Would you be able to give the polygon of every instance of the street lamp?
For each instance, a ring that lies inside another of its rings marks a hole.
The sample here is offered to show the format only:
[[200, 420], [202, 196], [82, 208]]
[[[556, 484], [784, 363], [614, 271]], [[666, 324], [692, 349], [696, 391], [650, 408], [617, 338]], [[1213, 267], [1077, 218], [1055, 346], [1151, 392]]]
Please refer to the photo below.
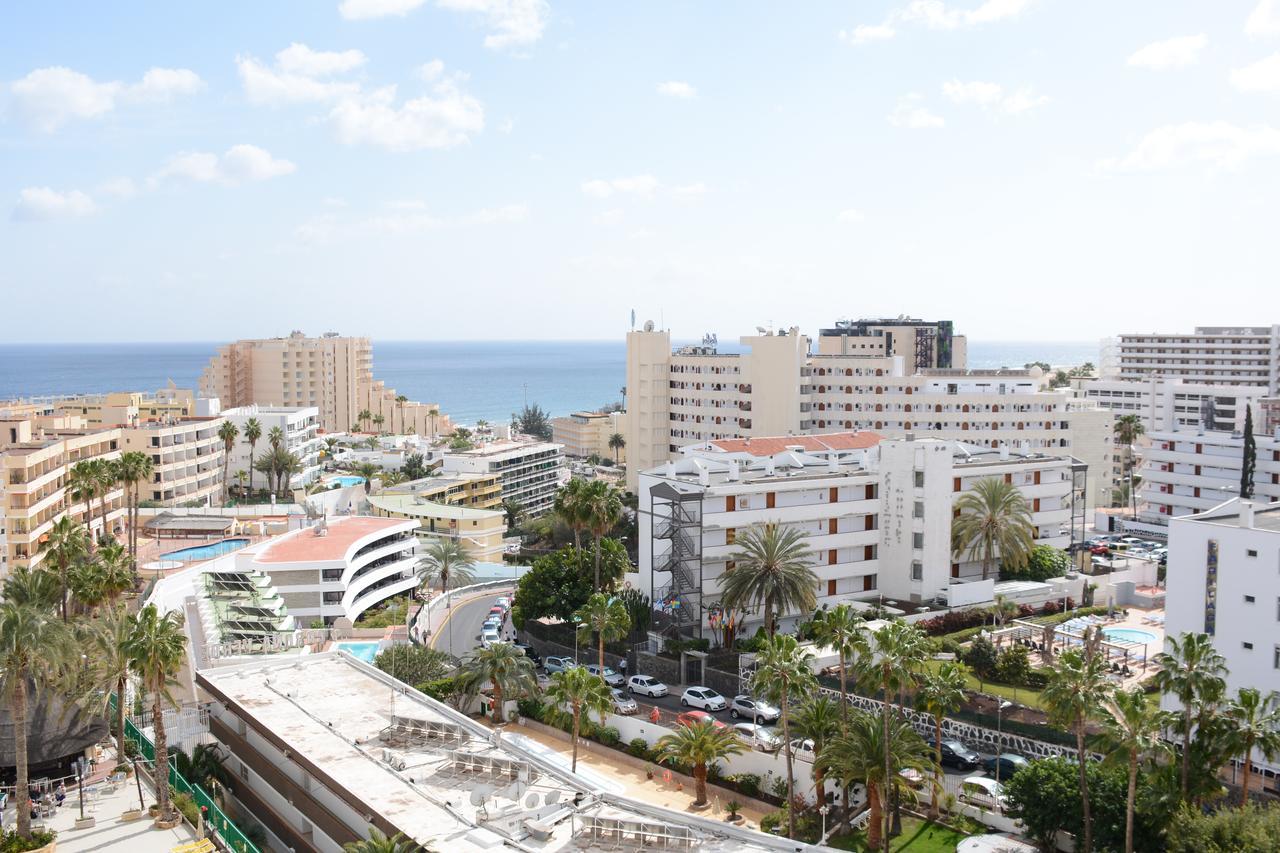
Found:
[[1002, 735], [1002, 712], [1008, 708], [1012, 707], [1013, 703], [1007, 700], [1001, 700], [997, 706], [997, 729], [998, 733], [997, 748], [998, 749], [995, 762], [995, 780], [998, 785], [1000, 781], [1001, 757], [1003, 748]]
[[[826, 835], [826, 820], [827, 816], [830, 811], [830, 806], [824, 802], [818, 809], [822, 819], [822, 831], [820, 839], [825, 839]], [[823, 792], [819, 792], [820, 796], [825, 796]]]

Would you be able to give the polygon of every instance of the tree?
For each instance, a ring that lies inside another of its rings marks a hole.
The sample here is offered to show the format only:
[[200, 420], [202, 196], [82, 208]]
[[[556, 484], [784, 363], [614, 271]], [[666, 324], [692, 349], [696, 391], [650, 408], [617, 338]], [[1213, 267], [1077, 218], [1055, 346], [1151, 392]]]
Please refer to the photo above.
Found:
[[244, 428], [244, 439], [250, 446], [249, 469], [249, 485], [250, 493], [252, 493], [252, 475], [257, 442], [262, 438], [262, 427], [257, 418], [250, 417], [246, 420]]
[[988, 609], [993, 618], [993, 623], [996, 629], [1002, 628], [1007, 619], [1017, 615], [1019, 611], [1018, 605], [1001, 594], [996, 594], [993, 605]]
[[617, 489], [603, 480], [590, 481], [584, 492], [585, 514], [587, 526], [593, 537], [594, 545], [595, 588], [598, 592], [603, 589], [600, 584], [601, 539], [620, 521], [623, 514], [621, 496]]
[[952, 523], [952, 550], [954, 558], [981, 559], [983, 568], [982, 579], [987, 579], [997, 559], [1004, 565], [1014, 568], [1023, 567], [1034, 543], [1035, 533], [1027, 503], [1015, 486], [993, 477], [979, 480], [971, 491], [963, 493], [953, 504], [957, 514]]
[[370, 491], [372, 478], [379, 473], [381, 467], [369, 462], [365, 462], [358, 465], [355, 470], [358, 475], [364, 479], [364, 490], [367, 494]]
[[589, 511], [586, 497], [587, 481], [577, 478], [572, 478], [557, 491], [553, 505], [554, 511], [573, 532], [575, 548], [581, 548], [581, 532], [589, 527]]
[[427, 849], [399, 834], [389, 837], [376, 828], [371, 827], [369, 839], [346, 843], [343, 847], [344, 853], [428, 853]]
[[5, 578], [3, 589], [3, 600], [17, 604], [28, 604], [42, 610], [56, 610], [59, 605], [61, 590], [59, 579], [52, 573], [42, 568], [31, 569], [24, 566], [16, 569]]
[[722, 728], [712, 721], [704, 720], [685, 725], [676, 725], [670, 733], [659, 738], [655, 745], [659, 762], [691, 767], [695, 782], [695, 806], [707, 805], [707, 779], [709, 767], [721, 759], [744, 752], [746, 746], [731, 728]]
[[18, 834], [23, 838], [31, 838], [31, 816], [24, 799], [29, 788], [28, 763], [28, 703], [30, 699], [54, 688], [78, 659], [79, 653], [69, 627], [54, 616], [51, 609], [7, 600], [0, 604], [0, 701], [9, 708], [12, 718], [16, 768], [15, 799]]
[[814, 623], [815, 639], [819, 645], [836, 650], [839, 657], [838, 668], [840, 687], [842, 721], [847, 724], [849, 712], [847, 678], [850, 665], [869, 656], [869, 647], [864, 620], [849, 604], [840, 604], [822, 614]]
[[1187, 632], [1178, 637], [1166, 637], [1167, 650], [1156, 655], [1154, 661], [1158, 667], [1154, 683], [1161, 693], [1174, 695], [1182, 705], [1182, 744], [1180, 783], [1184, 801], [1189, 799], [1189, 786], [1193, 717], [1199, 708], [1217, 699], [1225, 688], [1226, 660], [1216, 651], [1208, 634]]
[[935, 737], [934, 742], [934, 784], [931, 797], [929, 812], [930, 819], [936, 819], [939, 812], [938, 794], [942, 787], [942, 754], [943, 724], [945, 716], [960, 708], [965, 699], [966, 672], [963, 664], [953, 661], [946, 661], [941, 664], [936, 672], [925, 672], [917, 700], [921, 708], [933, 716]]
[[1061, 549], [1043, 544], [1034, 546], [1028, 556], [1025, 566], [1020, 567], [1002, 566], [1001, 577], [1010, 580], [1027, 580], [1043, 582], [1050, 578], [1063, 576], [1070, 568], [1070, 557]]
[[521, 517], [525, 514], [524, 504], [513, 498], [504, 498], [501, 503], [501, 508], [504, 514], [508, 529], [513, 529], [519, 525]]
[[460, 677], [473, 688], [481, 688], [487, 683], [490, 687], [493, 699], [491, 718], [495, 725], [503, 722], [502, 709], [505, 697], [517, 698], [537, 691], [537, 682], [533, 662], [518, 648], [508, 643], [498, 642], [487, 647], [473, 650], [462, 661]]
[[224, 452], [223, 467], [223, 503], [227, 501], [229, 490], [229, 479], [227, 475], [232, 450], [239, 432], [238, 428], [233, 422], [224, 420], [218, 429], [217, 436], [223, 443]]
[[1092, 851], [1093, 831], [1086, 766], [1090, 760], [1086, 747], [1086, 723], [1098, 714], [1111, 697], [1112, 687], [1106, 676], [1106, 662], [1096, 652], [1096, 638], [1086, 635], [1083, 649], [1072, 648], [1062, 654], [1041, 695], [1042, 703], [1047, 706], [1051, 722], [1072, 728], [1076, 736], [1080, 794], [1083, 822], [1083, 842], [1080, 848], [1085, 853]]
[[243, 469], [239, 469], [232, 475], [238, 488], [238, 494], [242, 497], [248, 497], [250, 493], [247, 489], [247, 485], [251, 478], [251, 473]]
[[608, 446], [614, 453], [614, 458], [615, 466], [619, 464], [619, 452], [626, 447], [626, 441], [623, 435], [615, 432], [608, 438]]
[[145, 692], [151, 697], [153, 729], [155, 748], [155, 786], [160, 818], [167, 819], [171, 816], [168, 772], [162, 768], [168, 768], [168, 747], [162, 711], [166, 703], [176, 708], [178, 704], [170, 691], [185, 660], [186, 639], [183, 629], [183, 616], [176, 611], [161, 615], [154, 603], [145, 607], [137, 614], [134, 629], [126, 645], [132, 671], [140, 678]]
[[92, 526], [92, 501], [99, 488], [98, 476], [93, 463], [98, 460], [82, 460], [72, 465], [68, 472], [66, 487], [68, 489], [70, 502], [83, 502], [85, 506], [84, 523], [87, 530]]
[[[107, 497], [120, 481], [114, 461], [110, 461], [103, 459], [95, 459], [89, 461], [96, 483], [95, 493], [98, 498], [101, 527], [99, 535], [104, 540], [111, 536], [107, 518]], [[92, 546], [91, 519], [86, 518], [86, 528], [90, 528], [90, 537]]]
[[1242, 466], [1239, 496], [1243, 499], [1249, 499], [1253, 497], [1257, 454], [1253, 428], [1252, 406], [1246, 403], [1246, 411], [1243, 435], [1242, 454]]
[[1226, 809], [1206, 814], [1190, 808], [1184, 808], [1175, 814], [1167, 832], [1166, 853], [1254, 853], [1258, 851], [1273, 851], [1280, 834], [1280, 806], [1271, 803], [1266, 805], [1249, 804], [1237, 810]]
[[95, 682], [104, 689], [101, 694], [104, 703], [113, 692], [117, 698], [115, 710], [114, 730], [117, 740], [118, 756], [124, 756], [124, 722], [126, 706], [125, 700], [127, 683], [132, 671], [128, 643], [135, 629], [135, 622], [124, 605], [116, 605], [105, 613], [91, 636], [89, 655]]
[[[904, 622], [894, 621], [883, 626], [873, 634], [876, 663], [875, 668], [868, 670], [868, 678], [874, 671], [876, 684], [883, 691], [882, 720], [882, 738], [887, 743], [891, 737], [890, 713], [894, 692], [900, 693], [912, 679], [912, 667], [923, 656], [923, 635], [920, 630]], [[886, 813], [883, 837], [886, 853], [890, 831], [888, 820], [891, 815]], [[891, 776], [892, 768], [886, 764], [883, 771], [884, 778]], [[886, 752], [883, 757], [887, 762], [891, 756]], [[887, 798], [890, 792], [887, 788], [884, 792]]]
[[[799, 736], [813, 741], [814, 755], [821, 755], [827, 743], [842, 732], [842, 718], [844, 710], [837, 701], [824, 694], [819, 693], [811, 695], [796, 708], [791, 724]], [[824, 768], [821, 763], [815, 762], [813, 772], [815, 790], [818, 804], [823, 804], [826, 800]]]
[[979, 636], [972, 641], [964, 655], [964, 661], [980, 680], [980, 682], [991, 678], [995, 673], [998, 662], [998, 655], [993, 644], [987, 637]]
[[549, 414], [536, 403], [531, 405], [525, 404], [520, 413], [512, 415], [512, 425], [514, 430], [520, 433], [538, 438], [544, 441], [550, 441], [552, 437], [552, 429], [549, 419]]
[[[526, 619], [548, 617], [568, 621], [594, 592], [591, 563], [586, 559], [586, 553], [568, 546], [534, 560], [532, 568], [518, 579], [512, 607], [512, 621], [518, 627], [522, 627]], [[614, 584], [630, 566], [625, 549], [616, 540], [606, 539], [603, 543], [602, 575], [606, 586]]]
[[763, 604], [766, 630], [771, 637], [776, 633], [775, 614], [793, 611], [808, 613], [815, 608], [818, 579], [810, 565], [812, 554], [804, 543], [804, 534], [796, 528], [770, 523], [761, 527], [751, 526], [737, 536], [738, 551], [733, 555], [734, 568], [725, 572], [721, 579], [722, 598], [727, 608], [742, 610], [754, 609]]
[[1002, 783], [1014, 817], [1022, 821], [1026, 835], [1044, 850], [1055, 850], [1057, 832], [1079, 832], [1082, 819], [1076, 766], [1061, 756], [1033, 762]]
[[414, 686], [443, 678], [448, 675], [452, 668], [449, 654], [427, 646], [407, 644], [391, 646], [378, 653], [373, 663], [376, 667], [405, 683]]
[[[790, 805], [794, 800], [794, 766], [790, 732], [790, 703], [793, 698], [808, 695], [817, 687], [810, 663], [813, 655], [807, 650], [800, 647], [796, 637], [784, 634], [767, 639], [756, 653], [755, 670], [751, 682], [752, 693], [779, 705], [787, 772], [787, 801]], [[788, 810], [788, 838], [795, 838], [795, 809], [792, 805]]]
[[368, 431], [366, 426], [372, 417], [372, 412], [367, 408], [359, 411], [357, 417], [359, 422], [362, 426], [363, 431]]
[[427, 472], [423, 454], [419, 453], [412, 453], [405, 456], [402, 466], [402, 470], [408, 480], [415, 480], [420, 479], [426, 476]]
[[382, 432], [381, 428], [385, 422], [384, 416], [380, 414], [376, 414], [371, 419], [374, 426], [380, 433]]
[[63, 515], [51, 527], [44, 547], [50, 561], [56, 566], [61, 588], [61, 616], [64, 623], [68, 621], [68, 596], [70, 573], [73, 566], [87, 555], [89, 547], [89, 537], [85, 528], [77, 523], [69, 516]]
[[1134, 819], [1140, 761], [1169, 750], [1161, 735], [1165, 717], [1157, 705], [1151, 705], [1143, 688], [1136, 686], [1129, 691], [1117, 691], [1104, 707], [1106, 713], [1099, 716], [1104, 731], [1097, 737], [1097, 743], [1105, 753], [1107, 761], [1125, 765], [1128, 779], [1126, 802], [1125, 835], [1125, 853], [1133, 853]]
[[424, 550], [416, 565], [416, 570], [421, 583], [429, 585], [433, 581], [439, 581], [441, 593], [474, 583], [473, 571], [475, 560], [458, 539], [436, 537]]
[[600, 679], [604, 679], [606, 642], [620, 640], [628, 634], [631, 626], [631, 621], [624, 603], [617, 598], [597, 592], [575, 613], [575, 621], [579, 624], [578, 631], [579, 641], [589, 642], [593, 633], [598, 641], [598, 663], [600, 670]]
[[1280, 711], [1277, 707], [1280, 697], [1274, 690], [1264, 695], [1256, 688], [1239, 688], [1233, 701], [1228, 704], [1225, 714], [1231, 746], [1242, 758], [1241, 805], [1247, 804], [1252, 770], [1252, 755], [1255, 749], [1268, 761], [1272, 761], [1280, 750]]
[[1133, 504], [1134, 510], [1133, 514], [1136, 519], [1136, 484], [1134, 476], [1134, 464], [1135, 458], [1134, 445], [1136, 441], [1146, 430], [1140, 417], [1135, 414], [1126, 414], [1116, 418], [1113, 426], [1113, 430], [1116, 440], [1125, 446], [1125, 469], [1128, 474], [1128, 481], [1126, 485], [1127, 496]]
[[832, 739], [818, 760], [846, 786], [861, 782], [866, 786], [870, 812], [867, 831], [868, 849], [888, 849], [889, 838], [884, 825], [884, 814], [890, 791], [901, 789], [906, 783], [899, 771], [906, 769], [927, 770], [929, 762], [927, 745], [906, 720], [894, 719], [886, 728], [870, 713], [859, 711], [852, 716], [847, 732]]
[[576, 766], [582, 715], [594, 712], [604, 714], [612, 709], [613, 697], [610, 689], [603, 680], [587, 672], [585, 668], [576, 666], [553, 674], [545, 694], [548, 700], [561, 708], [567, 706], [572, 718], [572, 771], [576, 773]]
[[106, 593], [103, 582], [103, 574], [101, 565], [95, 558], [77, 560], [69, 574], [68, 583], [72, 601], [77, 605], [73, 608], [77, 613], [89, 614], [106, 600]]
[[141, 451], [126, 451], [117, 459], [118, 474], [125, 487], [128, 502], [129, 550], [130, 569], [134, 573], [136, 581], [138, 509], [139, 501], [139, 483], [150, 479], [154, 470], [154, 464], [151, 456]]

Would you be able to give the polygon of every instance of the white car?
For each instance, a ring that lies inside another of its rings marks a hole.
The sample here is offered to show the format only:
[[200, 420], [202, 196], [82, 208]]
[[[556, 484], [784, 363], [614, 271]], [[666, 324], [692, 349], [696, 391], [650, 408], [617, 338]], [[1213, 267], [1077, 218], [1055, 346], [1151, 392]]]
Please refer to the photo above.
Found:
[[507, 597], [499, 597], [495, 602], [496, 605], [501, 607], [505, 609], [509, 609], [511, 602]]
[[813, 740], [805, 738], [792, 739], [791, 746], [792, 754], [794, 758], [801, 759], [810, 762], [815, 762], [816, 754], [815, 744]]
[[628, 715], [637, 713], [638, 706], [635, 700], [626, 695], [623, 691], [617, 688], [612, 688], [611, 691], [613, 702], [613, 708], [615, 712], [621, 715]]
[[736, 734], [754, 748], [766, 752], [776, 752], [781, 748], [783, 741], [780, 735], [772, 728], [752, 723], [738, 723], [733, 725], [733, 729]]
[[651, 697], [663, 697], [669, 695], [669, 689], [667, 685], [654, 677], [645, 675], [636, 675], [628, 678], [628, 687], [632, 693], [644, 695]]
[[501, 638], [498, 629], [486, 625], [482, 632], [481, 637], [482, 645], [487, 648], [494, 643], [500, 642]]
[[728, 704], [725, 698], [715, 690], [705, 687], [690, 687], [683, 692], [681, 699], [682, 706], [698, 708], [709, 712], [722, 711], [726, 709]]

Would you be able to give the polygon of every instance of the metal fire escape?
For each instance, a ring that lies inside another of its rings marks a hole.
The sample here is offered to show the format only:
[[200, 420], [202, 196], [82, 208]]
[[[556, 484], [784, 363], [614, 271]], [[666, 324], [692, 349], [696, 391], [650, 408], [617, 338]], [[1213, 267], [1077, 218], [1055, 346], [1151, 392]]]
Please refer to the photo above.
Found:
[[[663, 617], [660, 621], [672, 635], [687, 637], [702, 637], [702, 496], [700, 491], [677, 483], [662, 483], [651, 488], [653, 521], [652, 538], [654, 606]], [[669, 581], [661, 577], [660, 573], [670, 573]]]

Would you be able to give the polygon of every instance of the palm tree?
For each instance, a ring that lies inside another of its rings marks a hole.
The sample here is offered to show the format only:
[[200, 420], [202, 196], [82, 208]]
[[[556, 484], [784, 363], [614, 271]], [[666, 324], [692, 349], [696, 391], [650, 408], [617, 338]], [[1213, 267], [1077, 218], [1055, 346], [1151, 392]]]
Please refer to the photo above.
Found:
[[581, 533], [588, 525], [585, 497], [586, 481], [574, 477], [566, 483], [557, 491], [553, 506], [556, 513], [573, 532], [575, 550], [581, 550]]
[[372, 413], [368, 408], [360, 410], [358, 414], [358, 420], [362, 427], [370, 421], [372, 417]]
[[861, 781], [866, 787], [870, 813], [867, 834], [868, 847], [873, 850], [881, 848], [887, 851], [889, 839], [884, 823], [885, 806], [892, 791], [905, 787], [905, 780], [899, 772], [905, 769], [927, 770], [929, 764], [928, 747], [908, 721], [896, 718], [886, 730], [872, 714], [859, 711], [853, 716], [847, 732], [836, 737], [827, 746], [824, 754], [817, 759], [847, 786]]
[[249, 485], [250, 493], [252, 493], [252, 475], [257, 442], [262, 438], [262, 426], [258, 419], [251, 417], [246, 420], [244, 427], [244, 438], [250, 447], [249, 470]]
[[168, 772], [168, 747], [162, 711], [166, 703], [176, 708], [178, 704], [170, 691], [185, 660], [186, 639], [183, 628], [183, 618], [180, 612], [174, 611], [161, 615], [155, 605], [151, 603], [137, 614], [133, 630], [125, 645], [131, 669], [142, 681], [143, 689], [151, 696], [155, 757], [153, 771], [160, 820], [167, 820], [171, 817]]
[[976, 483], [972, 490], [961, 495], [953, 504], [957, 515], [952, 522], [952, 551], [955, 558], [981, 559], [983, 568], [982, 579], [987, 579], [997, 559], [1010, 567], [1024, 566], [1034, 545], [1035, 533], [1027, 503], [1015, 486], [995, 478], [984, 478]]
[[1111, 698], [1113, 687], [1107, 679], [1107, 669], [1105, 659], [1097, 654], [1096, 637], [1085, 637], [1084, 649], [1072, 648], [1062, 654], [1041, 695], [1042, 703], [1047, 707], [1051, 722], [1074, 730], [1076, 738], [1078, 771], [1083, 820], [1082, 853], [1088, 853], [1092, 848], [1092, 819], [1086, 770], [1089, 757], [1086, 747], [1086, 723], [1097, 715]]
[[[894, 621], [883, 626], [873, 634], [876, 665], [867, 671], [867, 676], [883, 691], [882, 720], [882, 738], [887, 743], [891, 736], [890, 714], [895, 692], [901, 694], [908, 682], [912, 680], [911, 667], [922, 655], [922, 636], [919, 630], [904, 622]], [[891, 813], [886, 811], [885, 815], [886, 825], [882, 828], [886, 851], [890, 830], [888, 823]], [[883, 769], [883, 774], [886, 779], [891, 775], [891, 768], [886, 765]], [[883, 757], [888, 760], [887, 752]]]
[[124, 738], [125, 694], [128, 680], [132, 672], [128, 643], [135, 629], [135, 622], [124, 605], [118, 605], [105, 612], [89, 636], [88, 653], [96, 685], [105, 688], [100, 694], [100, 704], [109, 704], [109, 696], [114, 694], [117, 698], [115, 711], [114, 730], [117, 738], [118, 756], [124, 756]]
[[69, 497], [72, 502], [83, 502], [85, 506], [84, 522], [86, 529], [90, 528], [92, 523], [92, 501], [99, 487], [98, 477], [93, 464], [94, 460], [82, 460], [72, 465], [68, 472], [66, 487], [69, 493]]
[[998, 629], [1003, 626], [1008, 619], [1018, 614], [1019, 608], [1015, 602], [1011, 601], [1003, 595], [997, 594], [990, 610], [992, 615], [995, 628]]
[[227, 474], [232, 450], [239, 432], [238, 428], [233, 422], [224, 420], [217, 432], [218, 437], [223, 443], [224, 448], [223, 473], [223, 502], [227, 502], [229, 491], [229, 480]]
[[792, 697], [808, 695], [817, 687], [810, 663], [813, 655], [807, 650], [800, 647], [796, 637], [785, 634], [768, 638], [756, 652], [755, 669], [751, 683], [752, 691], [756, 695], [778, 704], [783, 735], [787, 774], [788, 828], [788, 837], [795, 838], [794, 776], [793, 755], [790, 732], [790, 701]]
[[381, 474], [380, 479], [381, 489], [386, 489], [405, 482], [406, 478], [404, 474], [398, 471], [392, 471]]
[[588, 673], [585, 668], [575, 666], [552, 675], [545, 693], [547, 700], [560, 708], [567, 706], [572, 717], [572, 770], [576, 772], [578, 745], [582, 715], [593, 713], [605, 714], [613, 708], [613, 699], [611, 690], [603, 680]]
[[441, 594], [453, 589], [474, 583], [473, 568], [476, 561], [457, 539], [436, 537], [423, 551], [416, 568], [420, 581], [429, 585], [432, 580], [439, 580]]
[[1113, 425], [1113, 430], [1116, 440], [1125, 446], [1125, 469], [1128, 473], [1128, 493], [1134, 505], [1134, 515], [1136, 518], [1136, 493], [1133, 480], [1134, 458], [1134, 445], [1137, 439], [1146, 432], [1141, 418], [1135, 414], [1125, 414], [1116, 418]]
[[863, 618], [849, 604], [840, 604], [825, 613], [814, 622], [815, 639], [821, 645], [835, 650], [839, 656], [838, 671], [840, 684], [842, 721], [847, 725], [849, 708], [848, 701], [847, 676], [850, 664], [869, 655], [869, 646]]
[[404, 403], [408, 402], [408, 396], [401, 394], [395, 397], [395, 401], [400, 415], [400, 421], [399, 432], [404, 433], [410, 432], [406, 428], [404, 414]]
[[28, 603], [0, 602], [0, 700], [9, 708], [13, 724], [16, 773], [15, 792], [18, 834], [24, 838], [31, 838], [31, 816], [24, 799], [29, 788], [27, 730], [29, 693], [35, 695], [51, 690], [59, 683], [78, 656], [72, 633], [68, 626], [54, 617], [50, 609]]
[[376, 828], [371, 828], [369, 839], [346, 843], [342, 848], [345, 853], [428, 853], [427, 849], [406, 838], [400, 833], [389, 838]]
[[933, 716], [935, 726], [934, 759], [934, 784], [931, 796], [929, 815], [930, 819], [936, 819], [939, 812], [939, 791], [942, 786], [942, 749], [943, 723], [946, 715], [955, 711], [963, 704], [965, 698], [966, 670], [963, 664], [953, 661], [946, 661], [941, 664], [936, 672], [926, 673], [917, 698], [922, 709]]
[[128, 513], [130, 570], [136, 573], [137, 552], [138, 548], [137, 537], [139, 493], [139, 483], [151, 478], [154, 470], [154, 464], [151, 456], [141, 451], [125, 451], [117, 461], [118, 474], [125, 486], [129, 508]]
[[302, 460], [295, 454], [286, 450], [273, 451], [273, 456], [278, 456], [279, 484], [279, 494], [282, 499], [288, 497], [292, 476], [302, 470]]
[[69, 573], [68, 586], [72, 600], [78, 605], [75, 609], [81, 613], [89, 614], [106, 600], [107, 595], [104, 584], [104, 579], [101, 564], [91, 558], [77, 561]]
[[1183, 799], [1189, 798], [1189, 787], [1192, 723], [1193, 715], [1199, 707], [1220, 696], [1225, 687], [1226, 666], [1225, 659], [1216, 651], [1208, 634], [1187, 632], [1178, 637], [1165, 637], [1168, 650], [1155, 655], [1154, 662], [1160, 667], [1153, 682], [1162, 694], [1173, 694], [1182, 705], [1183, 719], [1181, 728], [1183, 737], [1180, 782]]
[[658, 739], [655, 745], [659, 763], [690, 766], [695, 782], [695, 807], [707, 805], [707, 780], [709, 767], [721, 759], [745, 752], [745, 745], [731, 728], [718, 726], [714, 721], [704, 720], [685, 725], [677, 725], [667, 734]]
[[365, 462], [360, 464], [355, 468], [356, 473], [364, 479], [364, 489], [367, 494], [371, 490], [371, 479], [379, 473], [381, 467], [369, 462]]
[[582, 715], [591, 713], [606, 714], [613, 708], [613, 699], [611, 690], [603, 680], [589, 673], [585, 668], [576, 666], [553, 674], [545, 693], [546, 699], [561, 709], [567, 706], [572, 719], [572, 770], [576, 772], [579, 739]]
[[103, 459], [94, 459], [92, 463], [97, 482], [97, 488], [96, 493], [98, 498], [101, 522], [100, 536], [105, 539], [110, 536], [107, 518], [107, 497], [121, 481], [118, 469], [114, 462]]
[[373, 424], [379, 432], [381, 432], [381, 428], [385, 421], [385, 418], [380, 414], [376, 414], [371, 419]]
[[31, 569], [26, 567], [20, 567], [8, 575], [4, 580], [3, 593], [4, 600], [16, 604], [26, 604], [44, 610], [56, 610], [59, 604], [61, 592], [60, 580], [52, 573], [42, 568]]
[[109, 542], [100, 548], [96, 558], [101, 574], [100, 580], [105, 600], [113, 604], [119, 599], [122, 594], [133, 586], [132, 574], [126, 549], [117, 542]]
[[585, 510], [587, 526], [593, 536], [594, 548], [594, 589], [600, 592], [601, 539], [616, 525], [623, 515], [623, 507], [620, 492], [614, 487], [601, 479], [589, 482], [584, 491]]
[[[824, 694], [817, 694], [811, 696], [796, 709], [791, 723], [800, 737], [812, 740], [815, 755], [821, 755], [827, 743], [843, 730], [842, 709], [835, 700]], [[825, 802], [826, 798], [823, 764], [815, 762], [813, 772], [815, 789], [819, 806]]]
[[739, 610], [756, 609], [763, 603], [766, 630], [771, 637], [776, 633], [775, 614], [793, 611], [808, 613], [815, 608], [818, 579], [810, 566], [811, 553], [804, 543], [804, 536], [799, 530], [773, 523], [761, 527], [750, 527], [736, 538], [739, 549], [733, 556], [735, 567], [721, 575], [722, 599], [727, 608]]
[[495, 725], [503, 722], [502, 707], [506, 696], [519, 696], [536, 692], [537, 682], [533, 662], [519, 649], [508, 643], [494, 643], [486, 648], [475, 649], [466, 656], [461, 665], [463, 682], [473, 688], [480, 688], [486, 683], [490, 684], [493, 698], [492, 721]]
[[519, 524], [521, 517], [525, 514], [525, 509], [524, 504], [513, 498], [504, 498], [501, 503], [501, 509], [505, 515], [508, 529], [513, 529]]
[[243, 469], [239, 469], [234, 473], [233, 478], [237, 485], [239, 493], [242, 497], [248, 498], [251, 494], [251, 490], [246, 491], [246, 486], [251, 480], [251, 473]]
[[51, 526], [45, 546], [49, 559], [56, 565], [61, 587], [61, 614], [64, 624], [68, 619], [67, 597], [69, 586], [69, 577], [72, 566], [88, 554], [89, 540], [86, 528], [80, 525], [69, 516], [62, 516]]
[[1264, 696], [1257, 688], [1239, 688], [1236, 698], [1228, 705], [1224, 716], [1228, 723], [1230, 741], [1236, 752], [1243, 757], [1241, 803], [1242, 807], [1247, 804], [1252, 771], [1252, 753], [1256, 748], [1266, 760], [1271, 761], [1280, 750], [1280, 710], [1277, 706], [1280, 701], [1280, 695], [1273, 690]]
[[598, 639], [598, 660], [600, 671], [600, 678], [604, 680], [605, 660], [605, 645], [607, 641], [616, 641], [626, 637], [631, 627], [631, 619], [624, 604], [620, 599], [601, 593], [595, 593], [575, 612], [575, 620], [579, 625], [578, 629], [579, 641], [590, 642], [591, 634], [595, 634]]
[[1127, 691], [1117, 691], [1104, 706], [1104, 713], [1099, 717], [1104, 730], [1095, 740], [1110, 762], [1124, 762], [1128, 771], [1128, 787], [1126, 807], [1125, 853], [1133, 853], [1133, 831], [1138, 769], [1141, 761], [1154, 754], [1168, 751], [1168, 747], [1161, 735], [1164, 724], [1164, 716], [1157, 704], [1151, 705], [1143, 688], [1136, 686]]
[[268, 444], [272, 450], [281, 450], [285, 445], [285, 435], [283, 429], [278, 426], [274, 426], [268, 432]]
[[615, 466], [619, 465], [619, 451], [626, 447], [626, 441], [622, 434], [614, 432], [608, 439], [608, 446], [614, 453]]

